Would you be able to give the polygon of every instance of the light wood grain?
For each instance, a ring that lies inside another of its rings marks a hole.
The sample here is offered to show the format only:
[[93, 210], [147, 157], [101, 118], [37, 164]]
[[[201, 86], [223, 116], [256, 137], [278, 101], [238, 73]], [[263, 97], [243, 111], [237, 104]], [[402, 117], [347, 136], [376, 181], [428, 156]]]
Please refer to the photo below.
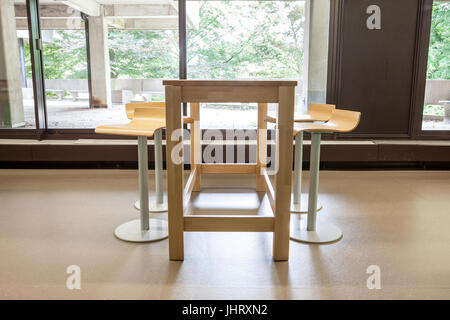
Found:
[[183, 205], [183, 163], [179, 164], [174, 163], [171, 157], [172, 151], [178, 143], [182, 142], [182, 137], [174, 141], [171, 138], [174, 131], [182, 128], [181, 103], [181, 87], [165, 86], [166, 104], [166, 155], [167, 177], [168, 214], [169, 234], [169, 256], [171, 260], [184, 260], [184, 236]]
[[183, 197], [183, 212], [184, 212], [190, 200], [191, 196], [195, 183], [195, 181], [197, 177], [197, 168], [194, 168], [191, 172], [187, 181], [184, 188]]
[[[299, 123], [303, 122], [326, 121], [330, 120], [332, 114], [335, 109], [335, 105], [325, 104], [311, 103], [307, 113], [297, 116], [294, 120], [294, 122]], [[272, 123], [276, 123], [276, 118], [270, 116], [266, 116], [265, 121]]]
[[258, 168], [256, 164], [201, 164], [201, 173], [204, 174], [253, 174], [257, 173]]
[[284, 80], [163, 80], [163, 85], [184, 86], [237, 86], [246, 87], [250, 86], [267, 87], [292, 86], [296, 86], [298, 81]]
[[186, 86], [182, 88], [182, 102], [203, 102], [207, 103], [216, 102], [251, 102], [276, 103], [278, 100], [278, 87], [274, 86], [269, 87], [249, 86]]
[[190, 127], [191, 132], [190, 133], [191, 144], [190, 148], [191, 156], [191, 168], [197, 168], [196, 172], [196, 176], [193, 188], [193, 192], [199, 192], [201, 189], [201, 177], [199, 165], [202, 161], [201, 148], [201, 141], [200, 118], [200, 104], [190, 102], [190, 118], [192, 118], [193, 122]]
[[164, 128], [166, 124], [165, 117], [165, 112], [164, 108], [135, 108], [133, 112], [133, 120], [126, 124], [112, 125], [107, 125], [99, 126], [95, 128], [95, 132], [101, 134], [123, 135], [130, 136], [141, 136], [152, 137], [155, 131]]
[[360, 120], [361, 114], [360, 112], [339, 109], [335, 109], [332, 114], [328, 122], [322, 124], [314, 123], [302, 123], [295, 126], [294, 135], [301, 131], [306, 132], [320, 132], [324, 133], [339, 132], [349, 132], [354, 130], [358, 125]]
[[194, 216], [185, 216], [184, 221], [186, 231], [221, 232], [272, 232], [274, 229], [274, 217], [258, 216], [208, 216], [203, 215], [201, 216]]
[[275, 212], [275, 194], [273, 186], [267, 172], [267, 169], [263, 168], [265, 169], [262, 169], [263, 173], [265, 190], [270, 204], [273, 212]]
[[134, 117], [134, 113], [136, 108], [165, 108], [165, 103], [164, 101], [162, 102], [137, 102], [129, 103], [125, 105], [126, 113], [128, 119], [132, 120]]
[[267, 124], [265, 118], [267, 115], [267, 107], [268, 109], [267, 103], [259, 103], [258, 106], [257, 136], [257, 161], [256, 184], [256, 191], [265, 191], [265, 186], [264, 177], [261, 169], [266, 167], [267, 155]]
[[279, 87], [279, 102], [277, 114], [277, 155], [276, 160], [278, 169], [275, 175], [275, 222], [273, 238], [273, 256], [276, 261], [288, 260], [289, 256], [289, 234], [290, 212], [291, 190], [293, 152], [292, 133], [294, 109], [294, 87]]

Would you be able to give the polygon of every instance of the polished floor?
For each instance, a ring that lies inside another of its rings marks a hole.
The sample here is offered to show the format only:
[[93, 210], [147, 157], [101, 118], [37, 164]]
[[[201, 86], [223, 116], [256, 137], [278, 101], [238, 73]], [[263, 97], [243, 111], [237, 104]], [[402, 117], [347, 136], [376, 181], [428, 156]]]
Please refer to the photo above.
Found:
[[[450, 299], [450, 171], [321, 171], [320, 199], [324, 206], [319, 216], [336, 224], [342, 229], [344, 236], [339, 242], [326, 245], [309, 245], [291, 242], [289, 262], [273, 262], [271, 254], [271, 233], [186, 233], [185, 238], [185, 260], [181, 263], [168, 261], [168, 240], [147, 244], [127, 243], [114, 238], [113, 231], [119, 224], [139, 217], [132, 205], [137, 198], [137, 172], [124, 170], [0, 170], [0, 299]], [[192, 213], [219, 213], [266, 214], [268, 209], [267, 199], [253, 191], [254, 179], [248, 176], [220, 176], [210, 175], [203, 178], [204, 193], [192, 196]], [[81, 290], [66, 289], [67, 269], [72, 264], [81, 268]], [[381, 289], [367, 289], [367, 268], [373, 264], [380, 268]], [[307, 190], [307, 171], [302, 189]]]

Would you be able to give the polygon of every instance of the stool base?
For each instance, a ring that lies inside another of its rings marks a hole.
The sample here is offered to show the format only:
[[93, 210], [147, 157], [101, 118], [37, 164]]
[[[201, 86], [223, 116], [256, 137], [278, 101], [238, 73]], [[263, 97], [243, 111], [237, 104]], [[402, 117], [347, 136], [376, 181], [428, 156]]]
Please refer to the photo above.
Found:
[[[156, 213], [167, 212], [168, 210], [168, 205], [166, 201], [162, 203], [156, 203], [152, 201], [150, 201], [154, 199], [149, 199], [149, 212], [152, 213]], [[140, 202], [138, 199], [133, 206], [138, 210], [140, 210]]]
[[149, 230], [141, 230], [141, 221], [138, 219], [124, 223], [116, 228], [114, 233], [117, 238], [121, 240], [132, 242], [150, 242], [162, 240], [168, 238], [168, 223], [166, 220], [158, 219], [149, 219]]
[[290, 240], [296, 241], [304, 243], [316, 244], [320, 244], [333, 242], [341, 239], [343, 235], [341, 230], [339, 228], [332, 224], [318, 220], [316, 226], [316, 231], [307, 231], [306, 225], [307, 227], [306, 219], [291, 219]]
[[[297, 204], [293, 203], [293, 196], [291, 196], [291, 203], [290, 212], [294, 214], [307, 214], [308, 212], [308, 195], [306, 194], [302, 194], [300, 204]], [[321, 203], [317, 203], [317, 211], [320, 211], [323, 207]]]

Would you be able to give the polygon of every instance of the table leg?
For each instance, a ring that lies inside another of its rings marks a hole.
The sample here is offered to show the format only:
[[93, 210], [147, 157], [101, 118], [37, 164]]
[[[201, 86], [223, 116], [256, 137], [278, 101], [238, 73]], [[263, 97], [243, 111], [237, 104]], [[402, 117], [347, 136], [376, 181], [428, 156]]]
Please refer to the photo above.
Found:
[[196, 176], [194, 184], [192, 191], [197, 192], [201, 191], [201, 178], [200, 169], [198, 165], [202, 162], [201, 153], [201, 141], [200, 134], [201, 136], [200, 127], [200, 107], [199, 103], [190, 103], [190, 117], [195, 121], [190, 125], [191, 130], [190, 135], [191, 133], [191, 171], [195, 167], [197, 167]]
[[[183, 204], [183, 161], [178, 161], [179, 154], [173, 150], [178, 150], [177, 145], [183, 142], [182, 132], [176, 135], [176, 138], [171, 135], [182, 128], [181, 87], [173, 86], [165, 86], [166, 106], [166, 147], [167, 145], [166, 155], [168, 194], [168, 211], [169, 233], [169, 256], [171, 260], [184, 260], [184, 227]], [[182, 147], [180, 153], [182, 154]]]
[[289, 234], [290, 214], [291, 192], [292, 172], [293, 150], [293, 141], [292, 137], [294, 110], [294, 87], [279, 87], [279, 101], [277, 115], [277, 145], [277, 153], [276, 160], [277, 169], [275, 177], [275, 213], [274, 211], [275, 220], [273, 240], [273, 255], [275, 261], [289, 260]]
[[258, 107], [257, 140], [257, 162], [256, 183], [256, 191], [265, 191], [265, 186], [264, 177], [261, 173], [261, 168], [266, 168], [267, 150], [267, 123], [264, 119], [267, 114], [267, 103], [258, 103]]

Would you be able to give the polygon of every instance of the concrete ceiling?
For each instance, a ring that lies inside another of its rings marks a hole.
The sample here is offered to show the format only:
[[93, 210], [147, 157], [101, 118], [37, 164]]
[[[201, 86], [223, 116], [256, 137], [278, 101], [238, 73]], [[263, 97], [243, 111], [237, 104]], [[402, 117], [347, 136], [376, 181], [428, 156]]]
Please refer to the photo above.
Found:
[[[80, 12], [83, 12], [91, 16], [97, 16], [102, 15], [107, 19], [110, 28], [134, 30], [169, 30], [178, 28], [178, 3], [173, 0], [40, 0], [41, 29], [83, 29], [84, 25], [81, 19]], [[27, 28], [25, 0], [15, 0], [16, 24], [19, 30]], [[188, 7], [187, 18], [187, 24], [188, 28], [198, 28], [199, 16], [198, 8], [194, 3]]]

